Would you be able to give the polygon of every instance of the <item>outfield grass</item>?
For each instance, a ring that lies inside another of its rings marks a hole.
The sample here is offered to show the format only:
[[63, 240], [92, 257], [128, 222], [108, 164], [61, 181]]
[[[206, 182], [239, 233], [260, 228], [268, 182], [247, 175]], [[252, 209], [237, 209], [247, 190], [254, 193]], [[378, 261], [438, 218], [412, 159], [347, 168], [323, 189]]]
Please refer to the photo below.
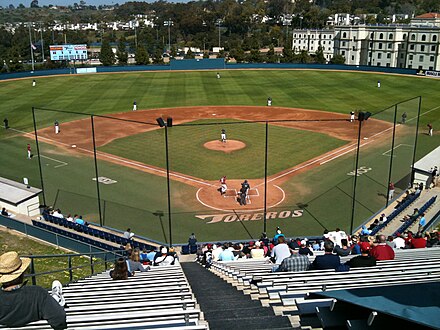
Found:
[[[209, 124], [215, 121], [196, 121], [190, 126], [173, 127], [169, 132], [169, 147], [170, 169], [177, 172], [208, 180], [216, 180], [225, 175], [230, 179], [252, 179], [264, 177], [265, 147], [265, 125], [260, 123], [237, 123], [225, 125], [207, 125], [197, 126], [197, 124]], [[327, 136], [326, 134], [270, 125], [268, 136], [268, 172], [269, 176], [313, 158], [343, 145], [348, 142]], [[156, 130], [114, 140], [98, 150], [166, 169], [164, 139], [164, 130]], [[220, 130], [223, 126], [227, 129], [228, 139], [238, 140], [246, 144], [245, 148], [228, 153], [205, 148], [204, 144], [209, 141], [218, 140]]]
[[[416, 154], [419, 158], [440, 145], [440, 136], [436, 131], [440, 125], [440, 80], [370, 73], [282, 70], [223, 71], [221, 80], [215, 79], [215, 72], [156, 72], [38, 78], [36, 88], [31, 88], [31, 79], [0, 82], [0, 116], [7, 117], [13, 130], [0, 130], [1, 164], [1, 175], [19, 181], [27, 177], [32, 185], [40, 187], [37, 158], [26, 160], [26, 144], [30, 142], [36, 154], [36, 144], [28, 138], [16, 135], [23, 131], [33, 131], [31, 106], [45, 107], [82, 113], [105, 114], [129, 111], [135, 98], [139, 109], [208, 105], [264, 105], [268, 96], [272, 97], [274, 106], [296, 107], [346, 113], [354, 109], [376, 113], [400, 101], [419, 95], [423, 97]], [[286, 193], [286, 200], [277, 210], [293, 210], [309, 205], [302, 218], [270, 219], [267, 230], [271, 232], [278, 224], [290, 235], [309, 235], [320, 234], [324, 228], [332, 229], [338, 226], [346, 230], [350, 227], [352, 178], [346, 175], [355, 168], [354, 154], [350, 153], [325, 165], [296, 176], [282, 185]], [[104, 224], [124, 230], [129, 225], [137, 233], [163, 241], [168, 241], [167, 188], [165, 178], [99, 160], [98, 165], [99, 174], [118, 182], [112, 185], [100, 185], [101, 208]], [[170, 169], [217, 180], [220, 174], [242, 178], [244, 169], [237, 160], [248, 159], [258, 165], [246, 168], [246, 177], [262, 177], [264, 169], [264, 128], [259, 128], [252, 130], [228, 130], [229, 138], [243, 139], [249, 148], [227, 155], [202, 149], [203, 141], [219, 139], [219, 127], [207, 132], [202, 128], [173, 128], [170, 132]], [[41, 141], [41, 155], [55, 159], [43, 158], [43, 174], [48, 203], [62, 207], [64, 213], [80, 213], [97, 222], [98, 216], [94, 162], [91, 157], [79, 157]], [[195, 200], [196, 189], [173, 180], [170, 187], [174, 242], [185, 242], [191, 232], [197, 232], [200, 240], [237, 239], [259, 236], [262, 230], [262, 221], [219, 223], [205, 225], [207, 221], [194, 216], [221, 213], [204, 207]], [[269, 141], [269, 173], [276, 173], [287, 165], [292, 166], [307, 158], [339, 145], [341, 141], [325, 138], [324, 143], [320, 134], [270, 126], [275, 135]], [[362, 153], [359, 165], [374, 168], [368, 175], [359, 177], [355, 224], [359, 224], [384, 204], [383, 191], [388, 179], [387, 167], [390, 159], [381, 155], [390, 149], [390, 144], [382, 144]], [[164, 167], [163, 129], [108, 144], [103, 150], [151, 164], [152, 157], [158, 166]], [[52, 125], [55, 118], [62, 122], [79, 118], [84, 116], [36, 111], [39, 128]], [[396, 159], [392, 179], [397, 180], [409, 170], [409, 158], [411, 151], [399, 147], [396, 151], [404, 151], [405, 159]], [[412, 101], [398, 107], [399, 115], [405, 110], [413, 117], [419, 103]], [[379, 120], [392, 120], [394, 107], [378, 116]], [[410, 134], [405, 137], [398, 137], [397, 143], [410, 145], [414, 141]], [[425, 134], [427, 122], [433, 123], [435, 134], [432, 138]], [[188, 147], [182, 148], [183, 139], [192, 139]], [[60, 161], [66, 162], [69, 166], [55, 167]], [[383, 87], [377, 90], [376, 82], [380, 79]], [[140, 139], [145, 141], [134, 147]], [[223, 173], [221, 167], [231, 172]], [[225, 163], [226, 156], [232, 159]]]

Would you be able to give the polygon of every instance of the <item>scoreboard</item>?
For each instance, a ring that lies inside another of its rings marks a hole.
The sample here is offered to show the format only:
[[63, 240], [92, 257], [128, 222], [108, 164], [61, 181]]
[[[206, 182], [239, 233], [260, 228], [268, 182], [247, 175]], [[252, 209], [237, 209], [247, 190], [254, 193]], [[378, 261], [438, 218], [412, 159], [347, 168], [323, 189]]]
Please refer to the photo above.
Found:
[[52, 61], [73, 60], [88, 60], [87, 49], [87, 45], [73, 45], [50, 45], [50, 56]]

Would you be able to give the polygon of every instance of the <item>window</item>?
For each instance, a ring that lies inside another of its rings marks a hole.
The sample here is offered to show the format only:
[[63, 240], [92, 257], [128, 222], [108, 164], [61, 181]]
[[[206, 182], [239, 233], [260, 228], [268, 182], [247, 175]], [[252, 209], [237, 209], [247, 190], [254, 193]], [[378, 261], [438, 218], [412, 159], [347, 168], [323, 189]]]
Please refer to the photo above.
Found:
[[431, 46], [431, 51], [435, 52], [436, 48], [436, 46], [434, 45]]
[[347, 36], [346, 32], [343, 33], [343, 38], [346, 38]]
[[391, 32], [388, 37], [388, 39], [391, 39], [389, 40], [393, 39], [393, 35]]
[[341, 51], [341, 55], [344, 56], [345, 56], [345, 51]]
[[353, 55], [351, 58], [353, 62], [355, 58], [354, 57]]
[[416, 40], [416, 35], [414, 34], [411, 35], [411, 40]]
[[430, 65], [429, 70], [433, 70], [433, 67], [431, 66]]
[[403, 34], [403, 40], [407, 39], [406, 38], [406, 34]]
[[411, 44], [410, 46], [410, 50], [414, 50], [415, 47], [414, 44]]
[[381, 66], [381, 63], [379, 62], [378, 61], [377, 66]]
[[413, 60], [413, 55], [409, 55], [409, 60]]
[[400, 55], [401, 60], [402, 58], [403, 60], [404, 55], [402, 52]]
[[424, 56], [422, 55], [419, 56], [419, 61], [422, 62], [424, 61]]
[[390, 67], [390, 63], [387, 63], [386, 66], [389, 67]]
[[378, 54], [377, 58], [380, 59], [382, 58], [382, 53], [378, 53]]
[[352, 46], [352, 50], [355, 51], [356, 51], [356, 47], [354, 46]]
[[433, 62], [434, 62], [434, 56], [430, 56], [430, 61]]
[[346, 42], [342, 42], [342, 46], [346, 46]]
[[423, 45], [420, 46], [420, 51], [424, 52], [425, 50], [425, 46]]
[[388, 53], [387, 56], [388, 59], [392, 58], [391, 57], [391, 53]]
[[378, 46], [379, 49], [382, 49], [382, 43], [379, 43]]
[[327, 41], [323, 41], [324, 46], [326, 42]]
[[388, 49], [392, 49], [392, 43], [388, 43]]
[[379, 39], [383, 39], [384, 36], [382, 32], [381, 34], [380, 32]]
[[422, 35], [422, 41], [426, 41], [426, 35]]
[[356, 37], [354, 35], [353, 40], [355, 43], [356, 41]]
[[373, 43], [371, 41], [369, 44], [370, 49], [371, 48], [373, 47]]
[[433, 35], [432, 37], [432, 41], [435, 42], [437, 41], [437, 35]]
[[298, 35], [294, 34], [294, 38], [296, 38], [296, 36]]
[[370, 36], [371, 39], [375, 38], [374, 37], [374, 33], [371, 33]]
[[373, 56], [372, 55], [372, 52], [369, 52], [369, 57]]

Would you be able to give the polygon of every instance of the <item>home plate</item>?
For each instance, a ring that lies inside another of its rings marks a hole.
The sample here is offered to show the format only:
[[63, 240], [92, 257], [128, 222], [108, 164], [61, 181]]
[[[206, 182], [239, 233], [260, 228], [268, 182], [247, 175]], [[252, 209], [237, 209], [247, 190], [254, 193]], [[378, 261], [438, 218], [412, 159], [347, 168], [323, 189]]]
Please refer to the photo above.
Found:
[[73, 148], [76, 148], [76, 145], [74, 144], [70, 146]]

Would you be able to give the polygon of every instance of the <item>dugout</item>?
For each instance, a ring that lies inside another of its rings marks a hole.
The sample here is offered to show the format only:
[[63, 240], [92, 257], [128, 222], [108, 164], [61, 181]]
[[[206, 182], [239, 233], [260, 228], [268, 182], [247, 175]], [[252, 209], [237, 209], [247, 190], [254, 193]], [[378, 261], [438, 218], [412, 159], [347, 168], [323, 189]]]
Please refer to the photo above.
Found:
[[0, 177], [0, 206], [1, 208], [5, 207], [6, 209], [15, 213], [24, 214], [28, 216], [35, 216], [40, 214], [39, 206], [40, 204], [38, 195], [43, 191], [37, 188], [33, 187], [4, 178]]
[[413, 184], [423, 183], [425, 187], [429, 187], [432, 178], [431, 175], [432, 169], [436, 166], [440, 169], [440, 162], [439, 164], [440, 156], [440, 146], [425, 156], [415, 163], [412, 170]]

